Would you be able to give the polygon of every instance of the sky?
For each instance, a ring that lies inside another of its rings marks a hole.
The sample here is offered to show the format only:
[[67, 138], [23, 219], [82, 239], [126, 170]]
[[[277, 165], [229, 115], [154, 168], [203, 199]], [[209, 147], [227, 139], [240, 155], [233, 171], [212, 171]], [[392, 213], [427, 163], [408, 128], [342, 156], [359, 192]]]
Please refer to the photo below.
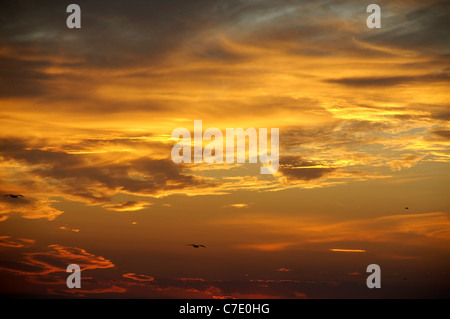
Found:
[[[201, 0], [197, 1], [76, 1], [81, 9], [81, 29], [69, 29], [66, 25], [68, 1], [1, 1], [0, 15], [0, 296], [23, 298], [449, 298], [450, 279], [449, 158], [450, 133], [449, 82], [450, 61], [448, 1], [377, 1], [381, 9], [381, 28], [369, 29], [366, 24], [368, 1]], [[202, 120], [203, 132], [208, 128], [279, 128], [279, 170], [273, 174], [260, 174], [261, 163], [174, 163], [171, 158], [173, 130], [180, 127], [194, 131], [194, 120]], [[66, 287], [67, 265], [74, 263], [81, 267], [81, 289]], [[366, 266], [377, 263], [381, 269], [381, 289], [368, 289]], [[188, 244], [205, 244], [197, 249]]]

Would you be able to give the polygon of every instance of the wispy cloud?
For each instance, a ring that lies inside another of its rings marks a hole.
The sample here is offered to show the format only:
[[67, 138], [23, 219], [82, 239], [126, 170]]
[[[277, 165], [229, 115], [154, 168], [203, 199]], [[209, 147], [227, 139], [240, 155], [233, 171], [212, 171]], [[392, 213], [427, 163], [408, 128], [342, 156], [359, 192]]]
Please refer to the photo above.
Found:
[[280, 268], [276, 270], [279, 272], [289, 272], [292, 270], [288, 268]]
[[121, 211], [136, 211], [141, 210], [147, 207], [152, 205], [152, 203], [146, 202], [131, 201], [127, 201], [119, 204], [106, 204], [102, 206], [108, 209], [108, 210]]
[[114, 264], [110, 261], [100, 256], [96, 256], [87, 252], [83, 249], [75, 247], [66, 247], [55, 244], [53, 245], [49, 245], [47, 251], [39, 252], [29, 252], [23, 253], [23, 260], [19, 262], [16, 262], [14, 267], [1, 267], [0, 269], [4, 271], [9, 271], [19, 275], [23, 275], [38, 276], [64, 272], [65, 273], [67, 266], [72, 263], [78, 264], [82, 270], [91, 269], [104, 269], [114, 267]]
[[248, 208], [248, 204], [242, 203], [237, 203], [233, 204], [226, 205], [223, 207], [229, 207], [236, 208], [240, 209], [238, 208]]
[[133, 273], [125, 273], [127, 274], [123, 274], [122, 277], [131, 279], [137, 281], [146, 282], [153, 281], [154, 279], [153, 277], [146, 275], [139, 274]]
[[35, 243], [35, 240], [31, 239], [19, 238], [13, 238], [10, 236], [0, 236], [0, 246], [18, 248], [26, 247], [30, 246]]
[[337, 252], [341, 252], [358, 253], [365, 253], [366, 251], [367, 250], [359, 249], [346, 249], [336, 248], [332, 248], [334, 249], [330, 249], [330, 251]]
[[[252, 228], [257, 225], [265, 236], [273, 236], [277, 238], [283, 234], [282, 240], [275, 240], [268, 244], [266, 239], [256, 243], [240, 244], [235, 247], [243, 249], [252, 249], [266, 251], [273, 251], [291, 249], [323, 249], [323, 244], [344, 243], [363, 243], [371, 245], [375, 243], [397, 243], [400, 237], [408, 245], [425, 246], [429, 245], [445, 247], [444, 242], [450, 238], [450, 229], [448, 216], [444, 213], [429, 213], [425, 214], [405, 214], [354, 220], [337, 223], [331, 223], [322, 221], [304, 220], [300, 218], [271, 218], [253, 215], [239, 218], [239, 220], [229, 219], [220, 221], [220, 223], [240, 224], [244, 229], [248, 227]], [[364, 252], [368, 249], [340, 247], [326, 249], [335, 252]]]
[[243, 244], [237, 245], [237, 248], [244, 249], [252, 249], [264, 251], [278, 251], [287, 249], [291, 246], [295, 244], [294, 242], [289, 242], [285, 243], [270, 243], [250, 244]]

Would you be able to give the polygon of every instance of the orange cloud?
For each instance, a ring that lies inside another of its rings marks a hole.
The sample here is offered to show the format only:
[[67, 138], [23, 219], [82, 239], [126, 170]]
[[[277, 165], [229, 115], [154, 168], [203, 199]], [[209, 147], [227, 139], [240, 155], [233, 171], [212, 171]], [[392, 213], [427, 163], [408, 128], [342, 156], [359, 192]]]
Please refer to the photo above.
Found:
[[186, 277], [188, 278], [177, 278], [178, 280], [185, 281], [198, 281], [202, 282], [206, 281], [202, 278], [192, 278]]
[[295, 243], [290, 242], [287, 242], [283, 243], [272, 243], [252, 244], [246, 244], [238, 245], [235, 247], [242, 249], [252, 249], [264, 251], [277, 251], [284, 250], [295, 244]]
[[67, 231], [78, 232], [79, 232], [79, 229], [70, 228], [65, 226], [60, 226], [59, 229]]
[[234, 298], [230, 296], [214, 296], [211, 298], [216, 299], [236, 299], [238, 298]]
[[253, 279], [255, 280], [250, 280], [250, 282], [263, 283], [299, 283], [302, 281], [291, 279]]
[[288, 268], [280, 268], [276, 270], [279, 272], [289, 272], [292, 270]]
[[28, 247], [34, 244], [36, 240], [31, 239], [19, 238], [14, 238], [14, 239], [10, 236], [0, 236], [0, 246], [16, 248]]
[[96, 256], [87, 252], [83, 249], [75, 247], [67, 247], [58, 245], [49, 245], [50, 251], [27, 253], [23, 253], [23, 260], [16, 263], [16, 267], [0, 267], [1, 270], [9, 271], [19, 275], [46, 275], [61, 272], [65, 273], [68, 265], [73, 263], [79, 265], [82, 271], [89, 269], [102, 269], [114, 267], [114, 264], [110, 261], [100, 256]]
[[[94, 279], [85, 275], [87, 270], [96, 271], [104, 269], [113, 268], [114, 264], [103, 257], [94, 255], [78, 247], [67, 247], [55, 244], [48, 246], [49, 250], [37, 252], [26, 252], [16, 255], [15, 259], [5, 259], [0, 268], [1, 271], [14, 274], [18, 282], [23, 282], [27, 292], [34, 292], [44, 296], [52, 294], [63, 296], [68, 296], [75, 295], [81, 297], [87, 294], [125, 293], [127, 289], [121, 286], [116, 282], [106, 279]], [[66, 279], [68, 275], [66, 269], [69, 264], [76, 264], [80, 266], [82, 273], [82, 289], [68, 289], [66, 285]], [[22, 243], [30, 244], [35, 241], [21, 239], [13, 241], [9, 239], [2, 238], [4, 245], [10, 248], [22, 247]]]
[[294, 294], [296, 298], [305, 299], [307, 298], [307, 295], [304, 293], [295, 291]]
[[337, 252], [345, 252], [358, 253], [362, 253], [366, 252], [366, 250], [356, 249], [343, 249], [333, 248], [335, 249], [330, 249], [330, 251]]
[[[407, 237], [407, 244], [411, 245], [440, 247], [447, 249], [447, 243], [450, 239], [450, 225], [448, 215], [444, 213], [426, 213], [422, 214], [404, 214], [353, 220], [334, 223], [312, 219], [304, 220], [300, 218], [290, 217], [281, 218], [280, 216], [273, 217], [254, 215], [241, 216], [237, 219], [227, 218], [216, 222], [222, 224], [238, 225], [243, 228], [248, 227], [252, 228], [257, 227], [267, 236], [280, 235], [284, 236], [284, 240], [275, 239], [273, 243], [267, 243], [267, 240], [263, 240], [259, 243], [239, 244], [235, 247], [242, 249], [251, 249], [271, 251], [299, 248], [312, 248], [316, 245], [322, 249], [322, 244], [339, 242], [396, 243], [403, 243]], [[355, 250], [343, 248], [332, 248], [336, 251], [346, 251], [350, 252]], [[363, 249], [355, 249], [360, 253]]]
[[132, 279], [136, 281], [140, 281], [145, 282], [153, 281], [154, 279], [155, 278], [147, 275], [138, 274], [134, 273], [125, 273], [127, 274], [123, 274], [122, 277]]
[[235, 293], [231, 295], [233, 296], [231, 297], [238, 299], [282, 299], [282, 296], [264, 294], [254, 293], [247, 293], [249, 294], [243, 293]]
[[126, 288], [114, 285], [110, 286], [112, 287], [103, 288], [81, 289], [72, 289], [62, 290], [64, 291], [53, 289], [49, 289], [47, 290], [49, 294], [62, 295], [70, 294], [75, 295], [79, 297], [83, 297], [87, 294], [96, 294], [117, 293], [123, 293], [128, 292]]

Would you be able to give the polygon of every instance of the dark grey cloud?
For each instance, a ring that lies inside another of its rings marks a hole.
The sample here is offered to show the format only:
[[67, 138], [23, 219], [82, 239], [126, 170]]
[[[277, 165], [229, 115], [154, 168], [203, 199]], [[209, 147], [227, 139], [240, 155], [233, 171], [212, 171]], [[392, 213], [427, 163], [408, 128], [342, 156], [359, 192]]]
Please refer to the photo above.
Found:
[[[260, 30], [248, 35], [245, 41], [259, 47], [267, 47], [274, 51], [278, 51], [292, 55], [302, 56], [329, 57], [343, 56], [354, 57], [391, 57], [393, 54], [386, 51], [377, 50], [366, 46], [353, 40], [357, 33], [355, 29], [345, 28], [344, 26], [351, 22], [332, 14], [334, 12], [329, 12], [328, 16], [321, 18], [317, 17], [304, 19], [301, 15], [294, 19], [287, 20], [283, 17], [278, 18], [281, 20], [262, 26]], [[326, 22], [328, 18], [333, 22]], [[297, 11], [302, 11], [301, 6]]]
[[[420, 103], [413, 102], [406, 105], [408, 113], [398, 114], [391, 115], [396, 119], [407, 120], [435, 120], [444, 122], [450, 120], [450, 109], [448, 105], [444, 104]], [[375, 108], [381, 110], [394, 111], [398, 111], [398, 109], [387, 107], [380, 106]], [[410, 113], [419, 113], [417, 114], [408, 114]]]
[[0, 185], [0, 203], [2, 203], [6, 204], [11, 207], [31, 206], [32, 205], [36, 203], [36, 199], [34, 198], [29, 197], [28, 195], [20, 194], [21, 196], [14, 198], [5, 195], [12, 193], [12, 191], [16, 195], [18, 195], [18, 193], [7, 189], [4, 185]]
[[[115, 132], [111, 134], [118, 136], [114, 138], [90, 138], [82, 139], [78, 142], [64, 143], [58, 146], [68, 152], [75, 151], [75, 152], [96, 150], [100, 148], [119, 149], [126, 149], [128, 148], [150, 152], [153, 151], [170, 152], [170, 149], [166, 143], [152, 140], [146, 140], [146, 138], [150, 138], [155, 136], [155, 134], [146, 132], [127, 134], [122, 132], [119, 134]], [[102, 135], [106, 135], [109, 133], [104, 131]]]
[[[64, 193], [97, 203], [104, 203], [110, 201], [111, 194], [120, 191], [151, 195], [161, 194], [166, 191], [179, 190], [190, 188], [199, 188], [211, 186], [210, 182], [203, 181], [192, 175], [185, 174], [183, 165], [176, 165], [170, 158], [156, 159], [145, 156], [131, 160], [126, 160], [110, 162], [93, 154], [72, 154], [60, 151], [51, 151], [37, 149], [42, 141], [32, 143], [25, 140], [4, 139], [0, 141], [0, 156], [5, 159], [19, 162], [29, 167], [32, 174], [43, 179], [57, 181], [59, 189]], [[132, 177], [137, 174], [141, 177], [139, 178]]]
[[98, 67], [116, 67], [138, 65], [149, 61], [155, 62], [165, 58], [169, 52], [181, 45], [188, 44], [197, 37], [197, 33], [210, 29], [229, 19], [244, 5], [242, 1], [229, 1], [226, 5], [218, 1], [201, 0], [193, 2], [181, 1], [91, 1], [81, 0], [76, 3], [81, 7], [82, 19], [82, 28], [76, 31], [66, 28], [66, 7], [71, 2], [51, 1], [42, 1], [38, 3], [27, 1], [10, 1], [2, 2], [0, 18], [3, 27], [0, 36], [4, 45], [13, 45], [22, 53], [61, 54], [67, 57], [82, 58], [85, 64], [92, 64]]
[[[228, 19], [230, 14], [222, 14], [221, 10], [238, 10], [241, 1], [233, 1], [236, 7], [230, 4], [224, 5], [217, 1], [202, 0], [198, 1], [89, 1], [81, 0], [76, 3], [81, 6], [82, 28], [77, 30], [66, 28], [66, 6], [72, 2], [50, 1], [35, 2], [21, 0], [17, 1], [1, 1], [0, 9], [0, 96], [55, 96], [74, 97], [78, 94], [88, 92], [70, 92], [75, 89], [70, 85], [56, 85], [54, 81], [82, 81], [83, 75], [75, 76], [73, 71], [95, 67], [102, 69], [117, 69], [127, 67], [135, 67], [162, 68], [159, 64], [165, 60], [180, 47], [188, 47], [196, 41], [198, 34], [211, 29]], [[198, 59], [209, 59], [229, 61], [240, 58], [237, 54], [216, 43], [193, 46]], [[49, 75], [45, 70], [50, 67], [66, 68], [68, 74]]]
[[[21, 96], [25, 97], [30, 96], [39, 96], [50, 91], [49, 81], [56, 77], [42, 72], [45, 67], [49, 67], [53, 64], [47, 61], [28, 61], [18, 58], [0, 56], [0, 96], [4, 97], [17, 96]], [[36, 85], [36, 83], [40, 83], [43, 85]]]
[[12, 270], [16, 272], [24, 272], [28, 273], [37, 274], [42, 272], [45, 271], [45, 267], [41, 265], [37, 264], [33, 264], [25, 262], [9, 260], [0, 260], [0, 270]]
[[449, 74], [441, 73], [436, 73], [434, 74], [428, 74], [416, 76], [400, 76], [378, 77], [352, 77], [336, 79], [327, 79], [326, 82], [339, 84], [352, 87], [390, 87], [396, 85], [415, 83], [420, 82], [424, 83], [443, 82], [449, 82], [450, 78]]
[[435, 130], [437, 131], [432, 131], [433, 134], [436, 135], [441, 138], [448, 140], [450, 140], [450, 131], [446, 130]]
[[450, 28], [450, 21], [447, 14], [450, 10], [450, 5], [448, 1], [438, 1], [417, 2], [419, 1], [387, 2], [379, 3], [382, 9], [382, 27], [376, 32], [366, 32], [356, 37], [362, 41], [379, 45], [398, 48], [406, 50], [412, 50], [423, 55], [449, 53], [449, 44], [450, 36], [448, 31]]
[[[82, 11], [82, 29], [70, 30], [64, 24], [68, 14], [64, 11], [70, 2], [9, 0], [0, 3], [0, 97], [27, 96], [46, 97], [39, 106], [45, 109], [49, 101], [71, 101], [89, 110], [114, 112], [125, 108], [124, 103], [101, 100], [93, 94], [97, 86], [119, 78], [127, 83], [136, 77], [144, 77], [149, 81], [144, 85], [173, 84], [168, 90], [176, 90], [177, 80], [207, 83], [219, 81], [221, 76], [235, 78], [245, 76], [245, 70], [240, 70], [238, 75], [227, 73], [226, 68], [210, 69], [206, 67], [174, 73], [166, 72], [171, 63], [213, 62], [223, 67], [254, 59], [253, 54], [240, 52], [227, 44], [223, 37], [240, 44], [272, 51], [281, 51], [292, 55], [381, 57], [397, 54], [388, 51], [375, 49], [365, 44], [394, 46], [428, 56], [427, 65], [433, 65], [441, 72], [447, 64], [448, 23], [445, 12], [449, 5], [441, 1], [422, 4], [416, 1], [403, 1], [400, 5], [382, 1], [383, 29], [368, 31], [365, 25], [365, 4], [355, 1], [321, 1], [309, 2], [217, 0], [183, 1], [179, 0], [165, 1], [78, 1]], [[448, 75], [440, 72], [416, 77], [404, 76], [371, 79], [362, 78], [328, 79], [329, 82], [352, 86], [374, 86], [393, 85], [418, 81], [448, 81]], [[126, 105], [127, 110], [144, 110], [160, 112], [177, 107], [164, 100], [142, 98]], [[88, 70], [94, 68], [105, 70], [129, 70], [130, 73], [92, 79], [70, 71]], [[67, 73], [50, 74], [46, 71], [52, 67], [64, 69]], [[171, 59], [179, 50], [184, 52], [183, 60]], [[90, 82], [93, 88], [83, 84]], [[67, 106], [61, 103], [62, 111]], [[249, 87], [258, 85], [250, 82]]]
[[[317, 1], [313, 3], [277, 1], [249, 1], [241, 0], [223, 1], [215, 0], [183, 1], [179, 0], [163, 1], [78, 1], [82, 11], [82, 28], [78, 30], [69, 30], [64, 23], [68, 15], [65, 10], [70, 2], [52, 1], [32, 2], [31, 1], [2, 1], [0, 9], [0, 39], [3, 47], [12, 47], [21, 55], [53, 56], [58, 55], [71, 58], [80, 58], [84, 65], [109, 68], [137, 65], [152, 65], [165, 60], [170, 53], [181, 47], [191, 47], [199, 58], [217, 60], [227, 62], [238, 61], [243, 57], [228, 48], [219, 40], [221, 35], [232, 36], [237, 40], [269, 47], [287, 45], [290, 49], [319, 55], [334, 54], [338, 52], [369, 54], [372, 50], [355, 43], [352, 38], [358, 35], [357, 28], [365, 29], [365, 5], [355, 1]], [[363, 42], [390, 43], [408, 48], [414, 43], [414, 49], [436, 45], [445, 50], [443, 39], [448, 39], [447, 3], [436, 1], [422, 5], [412, 1], [399, 6], [387, 2], [381, 4], [386, 13], [382, 31], [377, 32], [363, 32], [358, 36]], [[352, 30], [344, 25], [353, 23], [358, 27]], [[204, 34], [210, 39], [219, 41], [205, 42]]]
[[436, 110], [432, 112], [432, 117], [435, 119], [445, 121], [449, 121], [450, 119], [450, 107], [449, 109], [448, 105], [446, 109], [444, 108], [440, 110]]
[[280, 164], [279, 171], [286, 177], [290, 180], [303, 180], [307, 181], [317, 179], [327, 175], [331, 173], [336, 170], [335, 168], [321, 167], [315, 167], [313, 166], [323, 165], [323, 163], [311, 161], [308, 161], [300, 157], [290, 156], [282, 156], [280, 159]]
[[304, 145], [317, 145], [323, 150], [349, 149], [363, 145], [366, 145], [377, 141], [384, 132], [394, 128], [396, 124], [389, 122], [377, 122], [365, 120], [337, 120], [330, 123], [311, 127], [307, 126], [292, 126], [284, 128], [282, 134], [280, 134], [280, 146], [282, 150], [287, 150]]

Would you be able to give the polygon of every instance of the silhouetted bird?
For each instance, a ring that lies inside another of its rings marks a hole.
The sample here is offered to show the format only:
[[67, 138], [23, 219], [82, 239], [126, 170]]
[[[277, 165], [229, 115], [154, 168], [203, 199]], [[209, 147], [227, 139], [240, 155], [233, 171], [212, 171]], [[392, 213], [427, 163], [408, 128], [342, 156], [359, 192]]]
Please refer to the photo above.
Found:
[[405, 210], [408, 210], [408, 207], [405, 207]]
[[7, 196], [13, 198], [24, 197], [24, 196], [19, 194], [17, 195], [11, 194], [7, 194], [3, 196]]
[[195, 248], [199, 248], [200, 247], [205, 248], [207, 247], [201, 244], [189, 244], [186, 246], [193, 246]]

